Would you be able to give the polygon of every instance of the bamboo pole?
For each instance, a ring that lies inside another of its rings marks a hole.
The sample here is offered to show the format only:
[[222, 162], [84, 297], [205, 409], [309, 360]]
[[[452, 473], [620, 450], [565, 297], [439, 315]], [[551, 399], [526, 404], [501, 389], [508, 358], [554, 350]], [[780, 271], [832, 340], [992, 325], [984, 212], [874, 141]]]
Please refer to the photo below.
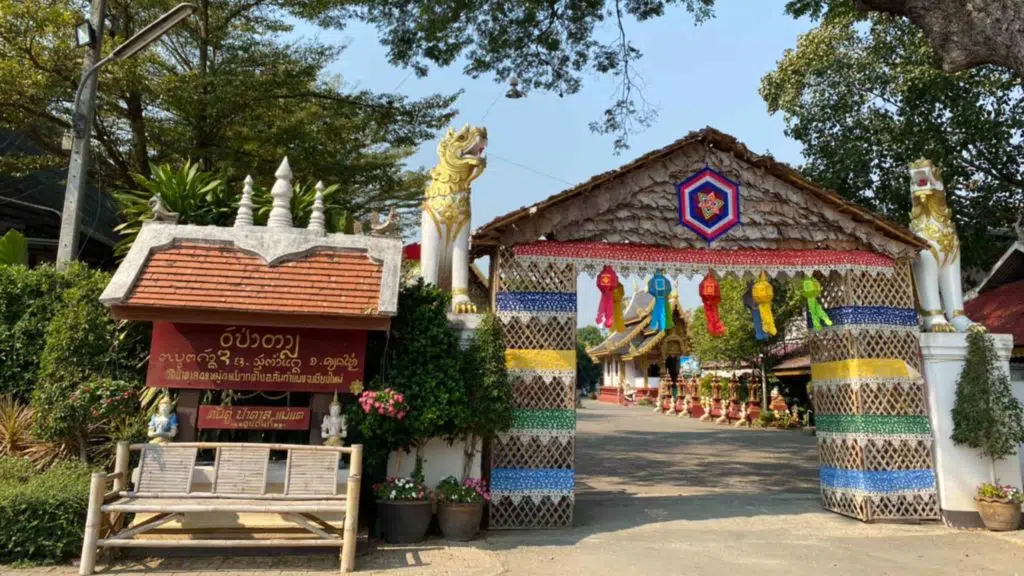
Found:
[[129, 477], [129, 458], [130, 456], [129, 443], [124, 441], [119, 441], [116, 447], [115, 468], [114, 472], [119, 475], [114, 478], [113, 485], [113, 491], [118, 492], [126, 489]]
[[97, 543], [102, 521], [102, 513], [101, 508], [106, 486], [106, 474], [100, 473], [94, 473], [91, 477], [89, 496], [89, 502], [83, 540], [79, 572], [80, 576], [88, 576], [93, 573], [97, 554]]
[[363, 445], [355, 444], [352, 448], [347, 488], [347, 509], [343, 529], [343, 544], [341, 550], [341, 573], [352, 572], [355, 567], [355, 561], [357, 537], [359, 502], [362, 467], [362, 459]]

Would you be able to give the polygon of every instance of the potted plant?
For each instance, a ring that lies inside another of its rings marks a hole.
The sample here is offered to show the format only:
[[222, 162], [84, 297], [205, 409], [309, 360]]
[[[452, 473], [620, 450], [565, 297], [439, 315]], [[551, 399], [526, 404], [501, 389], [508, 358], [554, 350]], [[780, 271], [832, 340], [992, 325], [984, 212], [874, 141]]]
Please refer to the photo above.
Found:
[[453, 476], [448, 476], [439, 483], [435, 491], [439, 524], [445, 538], [455, 541], [468, 541], [473, 539], [479, 531], [483, 515], [484, 503], [489, 502], [491, 497], [484, 479], [466, 478], [461, 482]]
[[383, 482], [373, 486], [378, 508], [378, 518], [384, 540], [389, 543], [396, 544], [416, 543], [424, 539], [432, 517], [431, 491], [424, 484], [421, 472], [414, 472], [413, 477], [394, 478], [389, 477]]
[[1024, 500], [1024, 495], [1018, 488], [1008, 485], [1002, 485], [994, 483], [983, 483], [978, 488], [975, 500], [986, 528], [992, 531], [1007, 531], [1019, 529], [1021, 521], [1021, 505]]
[[[998, 486], [995, 476], [995, 461], [1015, 454], [1018, 446], [1024, 442], [1024, 408], [1012, 393], [1008, 375], [999, 365], [999, 359], [990, 337], [982, 333], [974, 332], [967, 335], [968, 348], [963, 369], [958, 379], [954, 406], [952, 410], [953, 430], [951, 438], [955, 444], [978, 449], [990, 462], [990, 483], [981, 486], [976, 497], [979, 512], [985, 525], [990, 529], [1017, 529], [1020, 521], [1020, 493], [1014, 488]], [[1007, 528], [995, 528], [991, 526], [1006, 526], [1008, 521], [1017, 523]]]

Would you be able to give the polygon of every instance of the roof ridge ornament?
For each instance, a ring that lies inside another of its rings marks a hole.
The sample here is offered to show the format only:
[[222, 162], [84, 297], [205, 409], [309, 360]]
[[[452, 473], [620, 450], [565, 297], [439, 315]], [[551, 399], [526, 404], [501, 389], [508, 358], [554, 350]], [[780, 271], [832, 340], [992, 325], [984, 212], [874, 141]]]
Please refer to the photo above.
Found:
[[253, 216], [253, 211], [254, 205], [252, 201], [253, 185], [253, 180], [251, 175], [247, 175], [243, 184], [243, 190], [234, 224], [235, 228], [254, 225]]
[[326, 234], [324, 210], [324, 195], [325, 187], [322, 181], [318, 181], [315, 186], [316, 191], [314, 204], [307, 229]]
[[290, 211], [290, 202], [292, 197], [293, 189], [291, 182], [293, 175], [286, 155], [275, 173], [276, 180], [271, 191], [271, 195], [273, 199], [272, 209], [269, 216], [267, 224], [267, 228], [293, 228], [292, 215]]

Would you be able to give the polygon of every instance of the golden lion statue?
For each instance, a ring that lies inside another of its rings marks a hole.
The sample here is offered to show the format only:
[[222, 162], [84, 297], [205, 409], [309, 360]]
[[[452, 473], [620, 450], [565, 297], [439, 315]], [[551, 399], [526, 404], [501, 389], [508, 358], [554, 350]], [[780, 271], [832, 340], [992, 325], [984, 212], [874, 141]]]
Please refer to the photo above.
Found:
[[471, 183], [486, 169], [486, 159], [482, 155], [488, 141], [486, 128], [467, 125], [457, 131], [449, 129], [436, 148], [440, 162], [430, 171], [431, 181], [426, 191], [422, 212], [421, 273], [425, 282], [434, 284], [442, 289], [451, 291], [453, 311], [459, 313], [474, 313], [476, 309], [469, 299], [468, 288]]
[[928, 160], [923, 159], [910, 164], [912, 201], [911, 230], [929, 242], [931, 248], [921, 251], [913, 266], [913, 273], [924, 329], [929, 332], [984, 331], [984, 327], [972, 321], [965, 315], [961, 281], [960, 244], [947, 202], [941, 177], [941, 170]]

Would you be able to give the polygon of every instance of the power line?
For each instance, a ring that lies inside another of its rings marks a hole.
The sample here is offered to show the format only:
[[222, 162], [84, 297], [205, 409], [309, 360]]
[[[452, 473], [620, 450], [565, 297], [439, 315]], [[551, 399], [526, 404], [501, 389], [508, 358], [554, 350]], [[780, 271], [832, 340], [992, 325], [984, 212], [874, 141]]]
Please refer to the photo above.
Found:
[[533, 173], [559, 182], [569, 186], [573, 186], [573, 183], [563, 179], [535, 169], [525, 165], [494, 154], [490, 152], [486, 155], [490, 158], [494, 158], [498, 160], [515, 166]]

